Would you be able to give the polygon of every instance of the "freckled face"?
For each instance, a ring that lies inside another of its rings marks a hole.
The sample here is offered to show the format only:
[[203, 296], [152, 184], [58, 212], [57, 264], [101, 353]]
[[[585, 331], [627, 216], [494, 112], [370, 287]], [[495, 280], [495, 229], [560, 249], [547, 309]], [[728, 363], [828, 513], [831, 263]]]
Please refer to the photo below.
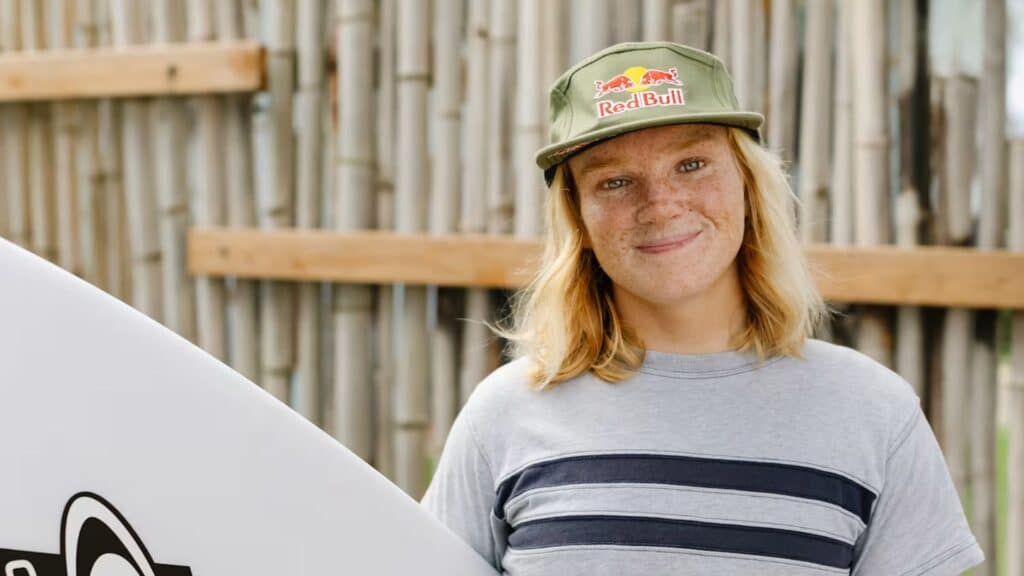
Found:
[[718, 289], [723, 283], [718, 281], [728, 272], [735, 276], [734, 262], [743, 238], [745, 205], [743, 180], [724, 127], [698, 124], [683, 124], [633, 131], [586, 149], [569, 160], [569, 168], [577, 186], [586, 244], [593, 250], [598, 261], [618, 289], [654, 304], [671, 304], [703, 295], [710, 289]]

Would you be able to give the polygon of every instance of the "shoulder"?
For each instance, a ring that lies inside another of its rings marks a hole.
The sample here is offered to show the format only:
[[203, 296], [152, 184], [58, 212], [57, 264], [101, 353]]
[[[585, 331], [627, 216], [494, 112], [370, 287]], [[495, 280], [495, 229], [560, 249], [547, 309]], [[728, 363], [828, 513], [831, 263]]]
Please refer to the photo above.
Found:
[[823, 370], [827, 373], [854, 383], [863, 391], [882, 394], [897, 399], [916, 401], [916, 395], [909, 383], [896, 372], [865, 353], [852, 348], [816, 339], [808, 339], [803, 347], [804, 361], [811, 370]]
[[522, 357], [506, 363], [500, 366], [478, 383], [469, 396], [463, 410], [471, 414], [474, 420], [493, 418], [515, 406], [519, 405], [529, 397], [535, 396], [540, 393], [531, 388], [529, 374], [532, 368], [532, 361], [527, 357]]
[[836, 409], [862, 415], [868, 418], [877, 419], [879, 424], [895, 434], [897, 428], [909, 421], [920, 408], [920, 399], [909, 383], [893, 370], [864, 353], [848, 347], [814, 339], [807, 339], [803, 349], [803, 358], [788, 358], [779, 364], [783, 370], [792, 370], [829, 396]]

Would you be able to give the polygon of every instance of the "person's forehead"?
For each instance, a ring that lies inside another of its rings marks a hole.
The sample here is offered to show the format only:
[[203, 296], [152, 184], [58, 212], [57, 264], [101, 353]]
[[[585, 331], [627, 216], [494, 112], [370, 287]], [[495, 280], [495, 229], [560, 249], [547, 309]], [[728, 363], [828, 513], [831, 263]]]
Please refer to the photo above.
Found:
[[726, 128], [721, 126], [706, 124], [678, 124], [634, 131], [597, 144], [581, 152], [568, 160], [576, 171], [585, 170], [639, 153], [646, 154], [664, 152], [703, 142], [711, 141], [724, 136]]

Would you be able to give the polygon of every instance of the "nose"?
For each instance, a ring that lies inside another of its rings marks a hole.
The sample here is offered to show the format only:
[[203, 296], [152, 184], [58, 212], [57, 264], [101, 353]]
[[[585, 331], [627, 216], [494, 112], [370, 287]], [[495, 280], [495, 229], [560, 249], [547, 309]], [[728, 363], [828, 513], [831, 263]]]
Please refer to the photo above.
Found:
[[636, 214], [637, 223], [644, 225], [658, 225], [676, 218], [687, 210], [688, 196], [685, 190], [681, 189], [677, 184], [666, 178], [650, 179], [642, 189], [640, 205]]

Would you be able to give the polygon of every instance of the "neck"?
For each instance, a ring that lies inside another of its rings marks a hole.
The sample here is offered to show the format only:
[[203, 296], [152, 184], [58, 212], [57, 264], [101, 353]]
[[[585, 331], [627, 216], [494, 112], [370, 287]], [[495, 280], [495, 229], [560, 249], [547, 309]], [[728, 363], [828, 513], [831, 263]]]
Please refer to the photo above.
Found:
[[732, 350], [734, 338], [746, 327], [746, 306], [736, 269], [733, 265], [712, 285], [702, 292], [676, 302], [660, 303], [647, 301], [618, 287], [614, 286], [614, 297], [618, 311], [624, 323], [632, 329], [642, 340], [647, 350], [684, 354], [707, 354]]

